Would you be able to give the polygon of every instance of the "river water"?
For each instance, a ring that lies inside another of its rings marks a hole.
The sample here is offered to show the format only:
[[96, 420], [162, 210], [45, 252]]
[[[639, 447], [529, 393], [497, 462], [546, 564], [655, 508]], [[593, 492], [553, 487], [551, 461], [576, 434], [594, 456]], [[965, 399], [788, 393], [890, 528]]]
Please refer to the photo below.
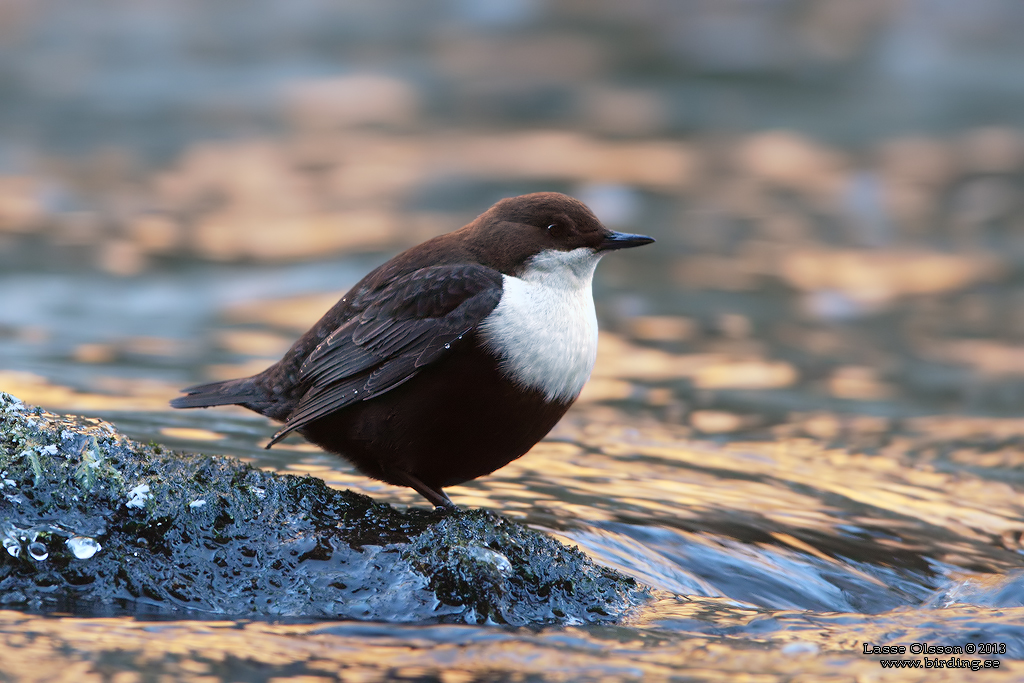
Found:
[[[337, 3], [105, 1], [100, 10], [64, 0], [0, 3], [0, 386], [30, 404], [109, 419], [129, 436], [181, 450], [234, 455], [263, 468], [314, 476], [400, 506], [425, 504], [414, 492], [370, 481], [294, 436], [267, 452], [274, 425], [239, 408], [171, 412], [166, 403], [186, 385], [256, 373], [278, 358], [350, 285], [399, 250], [463, 224], [502, 196], [541, 190], [565, 191], [586, 201], [609, 227], [654, 235], [657, 244], [604, 258], [594, 282], [602, 338], [595, 375], [565, 419], [526, 456], [490, 476], [448, 491], [461, 507], [487, 507], [552, 535], [653, 588], [655, 599], [620, 626], [529, 629], [431, 624], [239, 621], [205, 613], [174, 619], [119, 615], [0, 612], [0, 681], [133, 681], [532, 680], [1000, 680], [1024, 677], [1024, 168], [1019, 7], [1007, 1], [578, 3], [523, 0]], [[893, 659], [915, 660], [910, 671], [889, 671]]]
[[[893, 675], [881, 669], [881, 656], [864, 654], [865, 644], [996, 645], [1006, 652], [960, 659], [999, 659], [1001, 674], [1020, 673], [1019, 653], [1024, 652], [1021, 475], [1024, 420], [1005, 414], [1005, 398], [974, 388], [975, 409], [955, 411], [909, 383], [859, 399], [836, 397], [808, 369], [811, 362], [777, 342], [778, 329], [721, 319], [721, 308], [779, 311], [808, 335], [842, 331], [886, 348], [883, 324], [807, 322], [795, 293], [759, 289], [714, 302], [714, 294], [682, 296], [656, 316], [625, 317], [620, 311], [643, 286], [657, 301], [658, 259], [624, 261], [596, 283], [604, 321], [599, 363], [587, 392], [547, 439], [522, 458], [491, 476], [449, 490], [454, 500], [464, 507], [487, 507], [543, 530], [655, 588], [655, 600], [622, 626], [514, 630], [483, 626], [235, 622], [209, 621], [214, 615], [160, 622], [92, 615], [34, 615], [6, 612], [0, 616], [0, 654], [8, 680], [68, 680], [85, 672], [132, 672], [126, 680], [157, 680], [157, 674], [184, 680], [344, 679], [539, 680], [741, 679], [750, 671], [774, 681], [799, 675], [877, 680]], [[313, 476], [400, 505], [423, 505], [415, 493], [364, 479], [341, 461], [292, 438], [270, 452], [262, 448], [275, 427], [241, 409], [176, 412], [164, 407], [176, 388], [210, 375], [229, 376], [266, 363], [367, 267], [384, 256], [290, 266], [185, 266], [129, 280], [89, 272], [9, 273], [0, 278], [9, 318], [4, 357], [18, 359], [1, 375], [6, 389], [28, 401], [105, 417], [134, 438], [198, 452], [230, 453], [265, 468]], [[666, 340], [668, 332], [690, 325], [686, 341]], [[927, 677], [961, 678], [962, 669], [927, 672]]]

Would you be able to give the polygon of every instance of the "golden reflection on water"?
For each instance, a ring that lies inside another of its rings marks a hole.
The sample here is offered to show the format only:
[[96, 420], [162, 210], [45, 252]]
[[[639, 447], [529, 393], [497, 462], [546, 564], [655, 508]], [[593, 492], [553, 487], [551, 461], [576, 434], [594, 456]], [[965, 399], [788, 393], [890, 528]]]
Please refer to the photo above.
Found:
[[[631, 509], [644, 516], [682, 520], [731, 511], [782, 525], [790, 536], [798, 529], [829, 533], [852, 521], [849, 506], [873, 510], [873, 515], [858, 514], [857, 523], [897, 527], [901, 518], [950, 530], [967, 539], [987, 543], [994, 537], [1020, 535], [1024, 529], [1018, 494], [1012, 485], [971, 474], [938, 470], [927, 454], [947, 442], [974, 438], [1005, 439], [1024, 434], [1024, 420], [940, 416], [905, 419], [903, 432], [892, 436], [884, 448], [868, 454], [826, 444], [844, 430], [865, 434], [892, 432], [887, 420], [865, 416], [853, 419], [821, 412], [798, 424], [779, 426], [774, 440], [715, 443], [694, 439], [689, 428], [624, 415], [601, 401], [622, 399], [621, 391], [602, 396], [600, 391], [575, 408], [554, 433], [555, 440], [543, 441], [528, 454], [493, 475], [451, 490], [454, 499], [466, 506], [527, 509], [540, 504], [562, 519], [611, 520]], [[688, 377], [700, 383], [702, 376], [732, 377], [732, 386], [755, 386], [774, 376], [785, 385], [794, 379], [784, 364], [746, 359], [736, 362], [703, 354], [676, 354], [636, 346], [616, 335], [604, 334], [594, 383], [609, 382], [631, 387], [645, 380]], [[6, 372], [3, 378], [16, 394], [30, 402], [82, 410], [165, 409], [168, 387], [135, 384], [131, 396], [76, 393], [27, 374]], [[288, 471], [313, 473], [340, 487], [352, 487], [402, 503], [417, 502], [414, 493], [365, 480], [331, 456], [309, 455], [315, 459], [289, 463]], [[1020, 451], [1005, 447], [997, 453], [961, 447], [951, 455], [954, 461], [980, 465], [1017, 463]], [[218, 438], [216, 431], [189, 432], [183, 427], [163, 427], [160, 432], [173, 438], [206, 441]], [[319, 453], [307, 444], [288, 444], [291, 451]], [[565, 492], [548, 500], [539, 492], [547, 489]], [[961, 558], [964, 551], [946, 544], [948, 554]], [[800, 431], [825, 438], [785, 436]], [[824, 499], [845, 501], [840, 508]], [[575, 497], [585, 498], [586, 504], [570, 502]], [[529, 482], [529, 488], [514, 488], [521, 482]]]
[[[751, 681], [830, 680], [891, 680], [875, 658], [860, 653], [861, 642], [880, 642], [888, 631], [905, 628], [911, 638], [916, 632], [913, 613], [893, 613], [873, 621], [862, 617], [840, 618], [796, 612], [766, 613], [737, 607], [724, 599], [706, 598], [683, 600], [665, 595], [651, 608], [644, 622], [625, 627], [547, 629], [539, 632], [462, 626], [430, 627], [321, 623], [284, 625], [259, 622], [195, 621], [146, 622], [125, 618], [38, 617], [15, 612], [0, 612], [0, 659], [5, 677], [23, 682], [88, 683], [107, 681], [177, 680], [194, 682], [268, 680], [298, 683], [318, 680], [361, 681], [399, 680], [438, 675], [442, 681], [473, 680], [504, 674], [514, 680], [541, 678], [548, 681], [607, 680], [668, 680], [683, 674], [688, 680]], [[962, 671], [931, 670], [901, 673], [891, 681], [964, 680]], [[935, 618], [940, 621], [971, 620], [980, 616], [975, 608], [952, 608]], [[1022, 675], [1024, 664], [1005, 658], [991, 681]], [[701, 624], [717, 624], [719, 633], [743, 633], [742, 637], [707, 634]], [[1007, 624], [1024, 616], [1019, 608], [998, 617]], [[777, 626], [756, 635], [758, 623]]]
[[238, 324], [257, 323], [284, 330], [289, 330], [296, 333], [302, 333], [337, 302], [343, 292], [308, 295], [267, 300], [251, 301], [232, 305], [225, 309], [223, 316], [228, 323]]
[[[897, 449], [878, 455], [850, 453], [807, 439], [783, 439], [772, 442], [743, 442], [722, 445], [691, 439], [687, 433], [665, 425], [628, 426], [590, 422], [577, 429], [563, 425], [557, 436], [572, 439], [572, 443], [542, 442], [526, 456], [474, 485], [485, 488], [492, 482], [542, 480], [566, 490], [584, 493], [596, 500], [639, 501], [649, 510], [661, 509], [684, 519], [706, 509], [753, 511], [790, 526], [827, 530], [847, 521], [835, 506], [822, 503], [821, 498], [830, 493], [843, 499], [943, 527], [954, 527], [976, 539], [989, 538], [991, 534], [1022, 527], [1020, 500], [1013, 487], [962, 473], [938, 472], [927, 464], [901, 463]], [[643, 466], [630, 468], [628, 463], [642, 460]]]
[[222, 439], [224, 435], [210, 430], [184, 427], [163, 427], [158, 430], [163, 435], [171, 438], [201, 441], [216, 441]]
[[109, 393], [80, 390], [54, 383], [45, 377], [29, 372], [13, 370], [0, 370], [0, 388], [27, 403], [41, 406], [54, 411], [100, 412], [107, 411], [158, 411], [167, 409], [168, 396], [174, 396], [177, 389], [169, 384], [151, 380], [122, 380], [118, 378], [95, 378], [95, 383], [110, 388]]
[[[416, 46], [427, 80], [450, 90], [455, 126], [438, 129], [420, 83], [369, 73], [289, 79], [280, 93], [281, 130], [228, 140], [195, 139], [173, 159], [145, 169], [134, 146], [46, 162], [0, 179], [0, 236], [16, 262], [42, 248], [46, 264], [88, 263], [118, 278], [161, 271], [170, 259], [270, 263], [408, 246], [463, 224], [490, 190], [434, 209], [417, 208], [421, 198], [484, 185], [502, 190], [555, 185], [600, 198], [611, 186], [634, 198], [628, 221], [649, 221], [660, 243], [641, 260], [645, 273], [621, 288], [646, 299], [632, 317], [600, 303], [621, 334], [602, 332], [598, 365], [578, 405], [550, 440], [494, 475], [450, 490], [458, 504], [494, 508], [582, 544], [601, 561], [635, 572], [652, 550], [611, 525], [670, 531], [689, 549], [713, 547], [762, 569], [772, 560], [819, 562], [878, 586], [874, 569], [916, 559], [938, 574], [983, 583], [1020, 567], [1024, 518], [1019, 492], [1024, 420], [968, 417], [962, 412], [1021, 412], [1024, 318], [1020, 287], [1022, 135], [1014, 128], [978, 128], [940, 137], [880, 131], [859, 150], [843, 149], [798, 132], [758, 130], [766, 121], [751, 111], [751, 133], [709, 133], [702, 114], [678, 130], [676, 55], [642, 88], [607, 70], [643, 53], [653, 60], [668, 25], [594, 5], [584, 14], [608, 35], [562, 20], [506, 27], [500, 39], [453, 37]], [[726, 600], [664, 598], [647, 611], [641, 630], [551, 631], [530, 636], [449, 626], [467, 641], [459, 645], [413, 628], [387, 627], [387, 636], [345, 635], [308, 626], [40, 618], [0, 612], [0, 679], [135, 681], [142, 676], [117, 671], [122, 660], [173, 679], [218, 680], [234, 658], [281, 669], [277, 680], [411, 678], [459, 663], [442, 678], [453, 683], [504, 668], [548, 678], [666, 678], [677, 673], [710, 680], [828, 680], [945, 680], [960, 672], [881, 672], [876, 661], [855, 655], [856, 644], [948, 619], [998, 626], [1022, 622], [1020, 610], [913, 610], [880, 618], [743, 609]], [[53, 349], [37, 373], [0, 370], [0, 387], [35, 405], [92, 414], [116, 411], [146, 423], [145, 435], [198, 449], [239, 452], [259, 465], [316, 476], [400, 504], [423, 505], [415, 493], [368, 480], [296, 439], [264, 454], [260, 424], [240, 408], [168, 417], [167, 402], [183, 386], [161, 370], [199, 382], [260, 372], [339, 298], [334, 293], [226, 304], [215, 326], [185, 340], [143, 336], [110, 341], [101, 322], [64, 348], [60, 335], [31, 319], [0, 330], [0, 339]], [[758, 7], [725, 31], [753, 31], [763, 22], [801, 49], [801, 66], [836, 75], [874, 59], [875, 33], [915, 19], [890, 3], [846, 3], [837, 16], [837, 2], [810, 2], [806, 13]], [[584, 104], [575, 115], [514, 123], [495, 112], [556, 86]], [[686, 70], [720, 59], [680, 33]], [[724, 392], [761, 392], [760, 410], [710, 400]], [[961, 414], [905, 417], [911, 397]], [[696, 621], [742, 633], [734, 641], [679, 625]], [[686, 4], [694, 19], [720, 27], [710, 3]], [[15, 12], [14, 34], [53, 17]], [[657, 289], [681, 299], [699, 293], [703, 305], [673, 309]], [[600, 272], [608, 285], [619, 267], [610, 258]], [[91, 372], [72, 380], [61, 374], [71, 366]], [[972, 16], [983, 29], [1004, 16]], [[26, 47], [26, 64], [50, 63]], [[186, 29], [198, 16], [174, 15]], [[800, 391], [803, 408], [783, 401]], [[397, 48], [385, 39], [373, 54]]]
[[[490, 476], [448, 490], [457, 505], [495, 509], [583, 547], [597, 561], [676, 591], [723, 596], [723, 586], [656, 553], [719, 553], [741, 566], [797, 584], [826, 570], [883, 594], [894, 590], [877, 571], [905, 566], [926, 567], [950, 581], [985, 586], [1020, 566], [1024, 513], [1017, 487], [985, 468], [1019, 468], [1024, 420], [956, 415], [894, 418], [820, 410], [792, 413], [770, 427], [757, 414], [687, 407], [680, 385], [698, 392], [792, 390], [807, 381], [792, 363], [773, 357], [768, 347], [747, 338], [749, 324], [738, 318], [722, 321], [729, 338], [673, 351], [603, 331], [595, 374], [579, 402], [549, 437], [526, 455]], [[144, 680], [136, 672], [151, 671], [180, 680], [247, 680], [240, 661], [279, 671], [274, 680], [374, 680], [446, 673], [443, 680], [474, 680], [497, 670], [558, 681], [592, 678], [663, 680], [679, 674], [710, 680], [790, 680], [802, 674], [812, 679], [881, 680], [877, 660], [856, 653], [862, 639], [882, 642], [931, 622], [975, 619], [984, 629], [1024, 619], [1021, 609], [907, 608], [878, 615], [757, 609], [734, 596], [682, 599], [664, 595], [627, 627], [608, 631], [571, 629], [524, 633], [459, 627], [382, 627], [373, 636], [350, 625], [193, 622], [138, 622], [127, 619], [45, 618], [0, 612], [0, 662], [21, 681], [100, 680], [92, 661], [112, 662], [105, 671], [123, 671], [113, 682]], [[0, 385], [23, 400], [57, 410], [151, 416], [153, 437], [209, 452], [232, 448], [259, 466], [320, 477], [333, 487], [350, 488], [398, 505], [424, 505], [415, 492], [369, 480], [341, 461], [294, 437], [268, 453], [261, 449], [271, 429], [239, 407], [198, 413], [170, 413], [166, 403], [181, 388], [176, 384], [107, 376], [103, 366], [134, 354], [157, 357], [186, 347], [148, 337], [142, 341], [80, 348], [77, 355], [97, 368], [87, 390], [75, 389], [27, 372], [0, 370]], [[232, 360], [204, 366], [207, 378], [235, 377], [260, 371], [337, 298], [334, 294], [227, 308], [206, 343]], [[891, 394], [883, 381], [850, 365], [838, 368], [821, 384], [826, 393], [865, 400]], [[695, 336], [688, 321], [666, 315], [637, 323], [638, 337], [660, 344], [668, 333]], [[655, 548], [622, 531], [622, 526], [671, 532], [665, 546]], [[955, 672], [931, 670], [927, 680], [961, 680]], [[1017, 662], [1006, 659], [1001, 672], [1022, 673]], [[662, 417], [688, 413], [688, 426]], [[899, 680], [925, 680], [901, 672]]]

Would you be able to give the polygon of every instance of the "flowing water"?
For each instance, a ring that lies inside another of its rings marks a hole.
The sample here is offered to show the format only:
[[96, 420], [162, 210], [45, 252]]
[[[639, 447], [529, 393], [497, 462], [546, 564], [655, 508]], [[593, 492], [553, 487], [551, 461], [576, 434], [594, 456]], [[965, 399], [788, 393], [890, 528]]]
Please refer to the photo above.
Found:
[[[117, 680], [316, 680], [327, 679], [554, 680], [729, 679], [757, 671], [764, 680], [789, 680], [798, 674], [879, 681], [891, 675], [866, 645], [961, 646], [963, 655], [905, 652], [899, 659], [999, 662], [999, 675], [1021, 675], [1024, 632], [1021, 478], [1024, 420], [999, 414], [1000, 401], [975, 388], [977, 410], [954, 412], [905, 382], [898, 396], [855, 401], [828, 395], [806, 367], [810, 361], [785, 350], [769, 328], [753, 323], [736, 333], [717, 315], [702, 322], [701, 309], [798, 311], [790, 294], [760, 290], [715, 301], [713, 292], [678, 298], [655, 317], [628, 318], [617, 312], [641, 286], [657, 301], [658, 267], [621, 264], [597, 282], [605, 331], [598, 367], [586, 394], [544, 442], [496, 474], [449, 490], [458, 505], [493, 509], [580, 547], [598, 562], [621, 570], [655, 589], [655, 600], [621, 627], [527, 629], [427, 624], [222, 622], [197, 613], [194, 619], [155, 622], [125, 617], [0, 613], [0, 680], [70, 680], [86, 671], [137, 676]], [[233, 454], [262, 467], [315, 476], [399, 505], [424, 505], [414, 492], [367, 480], [343, 462], [293, 438], [270, 451], [263, 449], [274, 425], [241, 409], [174, 412], [164, 407], [177, 388], [210, 376], [232, 376], [260, 369], [375, 259], [365, 258], [300, 266], [185, 266], [125, 281], [87, 271], [40, 275], [32, 270], [0, 276], [5, 302], [5, 358], [17, 360], [0, 374], [5, 388], [26, 401], [106, 417], [134, 438], [192, 451]], [[885, 326], [819, 324], [805, 333], [857, 333], [885, 348]], [[678, 330], [680, 320], [696, 326], [687, 343], [652, 340], [660, 326]], [[929, 668], [916, 675], [962, 679], [963, 669]]]
[[[105, 417], [133, 438], [183, 450], [231, 454], [265, 468], [317, 476], [397, 505], [425, 505], [414, 492], [373, 482], [293, 436], [267, 452], [273, 425], [239, 408], [171, 412], [166, 403], [185, 385], [255, 373], [271, 363], [353, 283], [396, 250], [464, 223], [501, 196], [556, 189], [582, 197], [610, 227], [655, 235], [658, 244], [605, 258], [594, 284], [602, 334], [596, 373], [569, 414], [534, 451], [491, 476], [449, 490], [458, 505], [489, 508], [544, 531], [653, 587], [656, 599], [621, 626], [509, 629], [493, 626], [340, 622], [240, 622], [200, 613], [183, 618], [0, 611], [0, 681], [95, 681], [558, 680], [943, 680], [1024, 678], [1024, 184], [1020, 62], [1024, 17], [1013, 2], [570, 2], [518, 0], [339, 3], [322, 0], [201, 3], [40, 0], [0, 6], [0, 389], [47, 409]], [[912, 671], [887, 670], [894, 659], [911, 660]]]

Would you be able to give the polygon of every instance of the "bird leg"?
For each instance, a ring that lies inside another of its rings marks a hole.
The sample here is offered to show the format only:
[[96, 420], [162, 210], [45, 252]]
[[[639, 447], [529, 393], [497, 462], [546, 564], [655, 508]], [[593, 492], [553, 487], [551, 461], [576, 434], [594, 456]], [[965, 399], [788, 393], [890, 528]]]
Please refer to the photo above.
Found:
[[394, 471], [393, 473], [399, 476], [408, 486], [412, 488], [438, 508], [448, 511], [458, 511], [459, 509], [444, 492], [441, 488], [434, 489], [428, 486], [415, 476], [405, 472]]

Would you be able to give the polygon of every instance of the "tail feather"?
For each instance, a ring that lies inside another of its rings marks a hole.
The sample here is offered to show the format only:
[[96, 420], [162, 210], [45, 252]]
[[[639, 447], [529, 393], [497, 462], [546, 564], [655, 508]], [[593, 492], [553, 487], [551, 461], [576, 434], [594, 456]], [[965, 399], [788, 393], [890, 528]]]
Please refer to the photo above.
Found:
[[180, 409], [206, 407], [226, 405], [259, 403], [263, 397], [262, 393], [255, 385], [251, 378], [244, 378], [198, 385], [183, 389], [186, 395], [173, 399], [170, 403], [171, 407]]

